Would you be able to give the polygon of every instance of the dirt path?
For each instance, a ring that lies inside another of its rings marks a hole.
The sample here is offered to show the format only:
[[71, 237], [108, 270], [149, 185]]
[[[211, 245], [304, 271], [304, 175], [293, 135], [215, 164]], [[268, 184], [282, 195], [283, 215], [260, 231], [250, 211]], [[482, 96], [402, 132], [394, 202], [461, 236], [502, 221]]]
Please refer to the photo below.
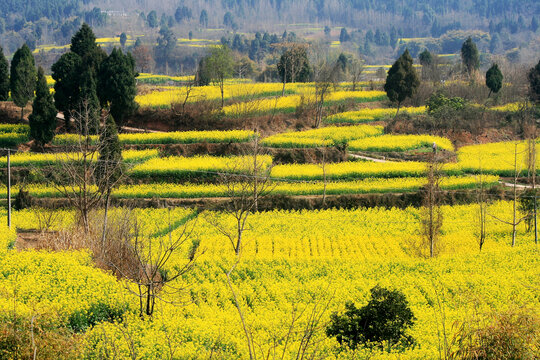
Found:
[[[124, 126], [122, 126], [122, 130], [125, 132], [134, 133], [164, 133], [164, 131], [152, 130], [139, 128]], [[57, 119], [63, 121], [65, 120], [64, 114], [59, 112], [56, 116]], [[72, 124], [74, 121], [72, 118], [70, 121]]]
[[371, 157], [362, 155], [355, 154], [349, 153], [349, 156], [353, 157], [353, 158], [365, 160], [374, 162], [383, 163], [389, 162], [389, 160], [376, 158]]
[[[532, 189], [532, 185], [516, 184], [516, 188], [521, 190], [526, 189]], [[504, 181], [499, 181], [500, 184], [507, 187], [513, 188], [514, 186], [514, 184], [513, 183], [509, 183]]]

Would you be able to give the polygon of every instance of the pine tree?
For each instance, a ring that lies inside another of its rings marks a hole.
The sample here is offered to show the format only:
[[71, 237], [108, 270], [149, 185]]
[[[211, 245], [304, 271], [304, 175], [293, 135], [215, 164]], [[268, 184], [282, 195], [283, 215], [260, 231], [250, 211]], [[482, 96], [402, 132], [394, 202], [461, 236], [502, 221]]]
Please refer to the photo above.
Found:
[[8, 61], [4, 55], [2, 47], [0, 47], [0, 101], [7, 101], [9, 97], [10, 84], [9, 79], [9, 65]]
[[488, 97], [490, 96], [492, 92], [494, 93], [498, 93], [502, 86], [503, 80], [503, 75], [499, 68], [497, 64], [494, 63], [489, 69], [486, 73], [486, 85], [490, 90]]
[[396, 61], [389, 70], [384, 88], [389, 99], [393, 102], [397, 102], [398, 104], [396, 115], [398, 114], [401, 103], [407, 98], [415, 94], [420, 82], [413, 66], [413, 61], [407, 49]]
[[114, 48], [108, 58], [104, 60], [100, 67], [99, 80], [99, 93], [102, 106], [109, 106], [111, 114], [119, 126], [121, 126], [125, 117], [137, 109], [137, 104], [135, 101], [136, 92], [135, 71], [135, 62], [130, 53], [124, 55], [121, 50]]
[[474, 71], [479, 68], [479, 53], [475, 43], [473, 42], [470, 36], [463, 44], [461, 50], [461, 56], [463, 64], [466, 69], [470, 77]]
[[21, 120], [23, 117], [24, 108], [28, 102], [34, 97], [34, 92], [36, 81], [36, 72], [34, 58], [28, 46], [25, 44], [15, 52], [12, 60], [10, 81], [11, 95], [14, 102], [18, 107], [21, 107]]
[[57, 111], [53, 102], [53, 97], [50, 93], [44, 73], [43, 69], [40, 67], [38, 71], [36, 87], [36, 96], [33, 103], [33, 109], [32, 113], [29, 117], [30, 133], [30, 138], [34, 140], [38, 145], [42, 146], [50, 142], [54, 138], [57, 121], [56, 119]]

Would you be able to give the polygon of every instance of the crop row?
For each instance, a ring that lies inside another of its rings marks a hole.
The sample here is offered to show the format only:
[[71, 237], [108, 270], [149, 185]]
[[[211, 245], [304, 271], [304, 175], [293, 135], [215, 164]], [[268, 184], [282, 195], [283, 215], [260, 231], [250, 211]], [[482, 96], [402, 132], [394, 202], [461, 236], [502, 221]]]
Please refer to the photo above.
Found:
[[[275, 112], [293, 112], [299, 107], [306, 107], [314, 104], [316, 98], [314, 92], [311, 91], [301, 94], [280, 97], [259, 99], [252, 100], [245, 102], [241, 102], [226, 106], [222, 110], [226, 116], [238, 117], [249, 114], [261, 114]], [[341, 90], [330, 93], [326, 98], [324, 102], [325, 105], [334, 105], [346, 102], [358, 103], [378, 101], [386, 99], [386, 93], [381, 91], [347, 91]]]
[[7, 147], [14, 147], [22, 143], [29, 141], [29, 133], [30, 129], [28, 125], [22, 124], [0, 124], [0, 146]]
[[[207, 155], [203, 156], [185, 157], [177, 156], [155, 158], [133, 167], [130, 172], [130, 176], [134, 178], [174, 179], [181, 180], [192, 178], [198, 178], [215, 177], [222, 173], [229, 173], [248, 174], [253, 171], [253, 158], [249, 156], [220, 157]], [[272, 164], [272, 158], [267, 155], [262, 155], [258, 157], [258, 165], [266, 167]]]
[[[52, 165], [65, 161], [73, 161], [78, 159], [77, 153], [35, 153], [17, 152], [10, 157], [11, 166], [17, 167], [20, 166], [36, 166], [36, 167]], [[136, 163], [145, 161], [158, 156], [158, 150], [154, 149], [148, 150], [125, 150], [122, 152], [123, 160], [127, 163]], [[7, 157], [0, 157], [0, 167], [7, 167]], [[97, 153], [92, 157], [97, 159]]]
[[[166, 181], [170, 178], [182, 179], [207, 176], [204, 174], [225, 172], [248, 173], [253, 161], [251, 156], [235, 157], [224, 157], [210, 156], [158, 158], [158, 150], [128, 150], [123, 152], [124, 162], [137, 163], [131, 171], [133, 178], [158, 178], [162, 181]], [[298, 180], [322, 180], [325, 173], [328, 180], [351, 180], [374, 177], [421, 177], [425, 175], [427, 164], [422, 162], [386, 162], [380, 163], [365, 161], [349, 161], [341, 163], [330, 163], [322, 164], [287, 164], [274, 166], [271, 170], [271, 177]], [[529, 150], [526, 141], [494, 143], [461, 147], [457, 152], [458, 158], [457, 163], [446, 163], [441, 170], [447, 175], [477, 174], [482, 173], [510, 177], [517, 171], [519, 176], [526, 176], [529, 171], [528, 166]], [[279, 135], [271, 141], [263, 139], [263, 144], [275, 146], [323, 146], [380, 132], [380, 127], [352, 127], [350, 128], [327, 128], [288, 135]], [[451, 150], [452, 146], [448, 140], [437, 137], [386, 135], [351, 141], [350, 148], [354, 151], [400, 151], [428, 146], [435, 142], [439, 148]], [[43, 166], [76, 159], [75, 153], [31, 153], [17, 152], [11, 156], [12, 166]], [[272, 163], [271, 157], [266, 155], [258, 158], [267, 166]], [[6, 167], [7, 162], [6, 157], [0, 157], [0, 167]], [[245, 132], [246, 138], [254, 133]], [[537, 155], [537, 173], [539, 168]], [[514, 165], [514, 158], [518, 161]]]
[[[346, 162], [325, 164], [324, 168], [321, 164], [286, 164], [273, 166], [271, 173], [272, 177], [284, 179], [299, 180], [321, 180], [325, 177], [332, 180], [349, 180], [376, 177], [390, 178], [401, 177], [421, 177], [425, 175], [427, 170], [427, 164], [422, 162], [381, 162], [359, 161], [350, 161]], [[446, 175], [460, 175], [463, 173], [456, 164], [447, 164], [443, 170]]]
[[[368, 108], [360, 110], [344, 112], [325, 117], [324, 122], [329, 123], [361, 123], [372, 122], [387, 117], [393, 116], [397, 113], [395, 108]], [[426, 111], [426, 107], [402, 107], [399, 112], [414, 114], [421, 114]]]
[[424, 135], [382, 135], [382, 136], [359, 139], [349, 142], [349, 150], [354, 151], [376, 151], [381, 152], [398, 151], [396, 152], [424, 148], [432, 148], [433, 144], [436, 144], [437, 148], [442, 150], [453, 151], [454, 147], [449, 139], [443, 137]]
[[[328, 182], [325, 186], [324, 182], [307, 182], [297, 183], [277, 182], [266, 185], [268, 193], [274, 195], [303, 196], [325, 194], [330, 195], [410, 192], [420, 190], [427, 182], [427, 178], [394, 178], [390, 179], [380, 178], [375, 178], [346, 182]], [[219, 184], [200, 184], [150, 183], [152, 184], [122, 185], [112, 191], [112, 197], [125, 199], [134, 198], [200, 198], [223, 197], [231, 196], [230, 187]], [[445, 177], [440, 184], [442, 190], [455, 190], [472, 189], [479, 185], [478, 180], [473, 177]], [[31, 196], [38, 198], [51, 198], [62, 197], [63, 193], [53, 186], [42, 184], [30, 184], [24, 186], [24, 190], [29, 192]], [[484, 176], [482, 180], [486, 188], [498, 184], [499, 176]], [[15, 197], [20, 187], [13, 187], [11, 196]], [[2, 188], [0, 192], [0, 197], [6, 197], [6, 189]], [[250, 187], [238, 184], [237, 189], [247, 189]]]
[[[526, 176], [529, 171], [529, 153], [533, 154], [531, 149], [526, 141], [509, 141], [507, 142], [501, 142], [466, 146], [462, 147], [457, 151], [458, 163], [461, 168], [466, 172], [471, 173], [481, 173], [479, 172], [511, 177], [517, 172], [519, 176]], [[536, 154], [536, 168], [538, 172], [540, 163], [539, 156]]]
[[[142, 95], [137, 95], [135, 99], [138, 104], [142, 107], [161, 108], [167, 108], [176, 103], [183, 103], [186, 98], [189, 103], [204, 101], [213, 101], [221, 99], [221, 91], [219, 86], [210, 85], [190, 88], [184, 87], [162, 87], [157, 91]], [[278, 83], [258, 83], [250, 84], [234, 83], [225, 85], [224, 90], [224, 99], [243, 99], [245, 98], [254, 99], [267, 96], [274, 96], [282, 93], [282, 85]], [[294, 93], [299, 85], [293, 84], [286, 90], [288, 94]]]
[[[145, 133], [141, 133], [119, 134], [119, 140], [121, 144], [180, 144], [203, 143], [234, 143], [250, 141], [255, 135], [254, 131], [238, 130], [216, 131], [195, 131], [173, 132]], [[74, 134], [62, 134], [55, 137], [53, 141], [53, 145], [71, 145], [78, 144], [81, 140], [81, 136]], [[91, 136], [91, 142], [95, 145], [98, 141], [98, 136]]]
[[30, 128], [28, 125], [22, 124], [7, 124], [3, 123], [5, 124], [0, 124], [0, 134], [27, 134], [30, 132]]
[[326, 127], [307, 131], [283, 133], [268, 137], [263, 139], [261, 144], [265, 146], [280, 148], [296, 148], [309, 147], [332, 146], [338, 144], [345, 144], [351, 140], [362, 139], [368, 137], [378, 136], [383, 134], [383, 128], [379, 126], [360, 125], [362, 126], [334, 127]]

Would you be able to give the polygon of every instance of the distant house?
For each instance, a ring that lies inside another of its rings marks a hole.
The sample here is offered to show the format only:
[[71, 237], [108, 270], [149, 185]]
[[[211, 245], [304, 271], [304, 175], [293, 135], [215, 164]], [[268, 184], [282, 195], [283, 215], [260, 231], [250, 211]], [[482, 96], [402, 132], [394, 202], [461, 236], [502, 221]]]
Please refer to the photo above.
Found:
[[103, 14], [105, 14], [111, 17], [127, 17], [128, 15], [124, 10], [120, 11], [112, 10], [104, 10], [100, 12]]

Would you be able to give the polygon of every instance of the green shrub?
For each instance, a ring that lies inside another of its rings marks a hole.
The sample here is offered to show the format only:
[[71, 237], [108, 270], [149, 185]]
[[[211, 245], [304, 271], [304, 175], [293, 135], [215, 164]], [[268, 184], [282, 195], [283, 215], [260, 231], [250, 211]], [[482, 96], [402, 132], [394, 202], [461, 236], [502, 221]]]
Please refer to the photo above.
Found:
[[397, 290], [390, 290], [377, 286], [371, 289], [371, 300], [363, 308], [358, 308], [351, 302], [346, 302], [346, 311], [340, 315], [336, 313], [332, 314], [330, 324], [326, 330], [327, 336], [335, 337], [340, 344], [354, 350], [361, 346], [371, 349], [375, 348], [391, 352], [393, 348], [401, 350], [414, 346], [415, 340], [406, 332], [414, 324], [415, 318], [409, 306], [404, 294]]
[[456, 111], [464, 109], [467, 104], [466, 100], [460, 97], [456, 97], [448, 98], [442, 91], [437, 91], [430, 96], [426, 103], [427, 109], [428, 114], [433, 115], [444, 110], [450, 109]]
[[100, 302], [93, 304], [86, 310], [77, 311], [70, 315], [68, 322], [69, 327], [75, 332], [80, 332], [84, 331], [88, 328], [92, 327], [101, 322], [106, 321], [113, 322], [111, 321], [122, 320], [124, 314], [126, 310], [125, 308], [114, 308], [109, 305]]

